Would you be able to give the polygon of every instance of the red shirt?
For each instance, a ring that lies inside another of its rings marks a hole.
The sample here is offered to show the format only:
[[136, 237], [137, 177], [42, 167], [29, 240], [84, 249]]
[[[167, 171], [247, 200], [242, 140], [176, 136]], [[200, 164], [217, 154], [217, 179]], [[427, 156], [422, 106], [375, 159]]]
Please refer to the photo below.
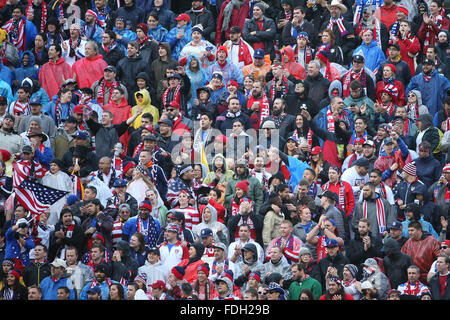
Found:
[[[257, 42], [253, 44], [253, 48], [254, 50], [261, 49], [265, 49], [264, 43], [262, 42]], [[263, 31], [263, 20], [259, 21], [256, 21], [256, 25], [257, 24], [260, 31]]]
[[397, 5], [394, 4], [389, 8], [384, 5], [380, 7], [380, 15], [381, 13], [380, 21], [385, 24], [387, 29], [389, 30], [390, 26], [397, 20], [397, 14], [396, 16], [397, 9]]

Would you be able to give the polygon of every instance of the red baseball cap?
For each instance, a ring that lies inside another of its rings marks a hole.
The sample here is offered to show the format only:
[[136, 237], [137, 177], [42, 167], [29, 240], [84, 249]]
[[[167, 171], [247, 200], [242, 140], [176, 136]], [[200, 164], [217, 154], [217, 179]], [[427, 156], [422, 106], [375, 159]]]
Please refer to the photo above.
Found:
[[322, 148], [319, 146], [317, 146], [313, 148], [312, 149], [310, 154], [312, 155], [316, 155], [321, 153], [322, 152]]
[[450, 240], [443, 240], [445, 241], [441, 242], [441, 245], [445, 245], [450, 246]]
[[170, 102], [169, 105], [170, 106], [171, 106], [179, 110], [180, 110], [180, 104], [176, 101], [174, 100]]
[[161, 289], [165, 290], [166, 289], [166, 285], [165, 284], [162, 280], [159, 280], [149, 286], [153, 289]]
[[183, 20], [187, 22], [190, 22], [190, 18], [189, 15], [188, 15], [184, 13], [183, 13], [179, 15], [174, 19], [174, 20], [178, 21]]
[[82, 114], [83, 112], [83, 105], [76, 105], [73, 109], [73, 113]]
[[359, 137], [355, 139], [354, 144], [358, 143], [363, 144], [365, 143], [365, 139], [360, 137]]

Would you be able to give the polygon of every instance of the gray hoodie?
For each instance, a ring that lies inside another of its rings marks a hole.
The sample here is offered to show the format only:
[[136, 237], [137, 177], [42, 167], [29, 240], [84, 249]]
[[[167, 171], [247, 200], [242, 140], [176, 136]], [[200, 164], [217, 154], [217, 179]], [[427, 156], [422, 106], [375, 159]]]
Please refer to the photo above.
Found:
[[[417, 98], [417, 102], [419, 115], [420, 116], [424, 114], [429, 114], [429, 110], [428, 110], [427, 106], [423, 105], [422, 102], [422, 96], [420, 91], [416, 90], [409, 91], [415, 94]], [[409, 110], [408, 113], [408, 118], [412, 119], [416, 119], [416, 114], [415, 116], [414, 110]]]
[[[193, 232], [196, 236], [200, 236], [201, 229], [209, 228], [213, 231], [214, 237], [214, 242], [221, 242], [228, 246], [229, 244], [229, 231], [227, 227], [222, 223], [217, 221], [217, 210], [212, 206], [208, 203], [203, 209], [201, 213], [202, 215], [202, 222], [200, 224], [193, 226]], [[204, 212], [206, 208], [210, 208], [209, 209], [211, 213], [211, 217], [210, 221], [206, 224], [204, 217]], [[220, 226], [222, 229], [221, 231], [217, 231]]]

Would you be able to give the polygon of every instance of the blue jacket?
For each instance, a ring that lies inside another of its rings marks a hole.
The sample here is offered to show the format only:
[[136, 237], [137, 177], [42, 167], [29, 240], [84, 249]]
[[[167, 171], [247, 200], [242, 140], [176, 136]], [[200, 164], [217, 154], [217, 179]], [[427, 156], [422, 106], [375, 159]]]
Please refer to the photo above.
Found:
[[[138, 218], [140, 216], [134, 216], [136, 217], [129, 218], [124, 224], [122, 228], [122, 233], [123, 235], [127, 235], [129, 236], [128, 243], [131, 238], [132, 235], [137, 232]], [[155, 222], [157, 234], [156, 241], [157, 241], [161, 230], [161, 226], [159, 221], [157, 219], [153, 219], [151, 215], [150, 214], [149, 219], [152, 219]], [[147, 226], [150, 221], [150, 220], [145, 225], [144, 223], [144, 228], [147, 228]], [[147, 236], [145, 236], [145, 241], [147, 244]]]
[[425, 158], [420, 158], [415, 159], [416, 170], [418, 178], [428, 187], [429, 187], [440, 178], [442, 169], [439, 161], [431, 155]]
[[128, 42], [133, 41], [134, 41], [138, 38], [137, 37], [136, 33], [128, 29], [125, 29], [119, 30], [115, 27], [114, 26], [113, 31], [116, 33], [122, 36], [122, 39], [117, 39], [116, 41], [119, 47], [126, 53], [127, 53], [127, 46]]
[[40, 286], [42, 290], [42, 300], [57, 300], [57, 294], [58, 288], [65, 286], [65, 287], [69, 288], [70, 293], [69, 300], [76, 300], [75, 294], [72, 282], [68, 276], [69, 275], [65, 275], [55, 281], [52, 276], [48, 276], [41, 281]]
[[[327, 131], [327, 110], [332, 107], [328, 106], [327, 107], [322, 109], [314, 118], [312, 121], [321, 129]], [[347, 122], [347, 127], [350, 126], [352, 132], [354, 129], [353, 117], [352, 112], [345, 108], [342, 110], [346, 113], [348, 121]], [[323, 147], [323, 140], [319, 138], [319, 142], [322, 147]]]
[[[423, 219], [423, 215], [421, 215], [421, 217], [419, 221], [421, 223], [423, 231], [426, 232], [430, 233], [432, 235], [438, 240], [439, 240], [439, 236], [431, 224]], [[411, 221], [407, 220], [406, 220], [402, 222], [402, 236], [406, 238], [409, 238], [408, 227]]]
[[5, 66], [0, 62], [0, 79], [7, 83], [10, 87], [11, 85], [12, 87], [13, 73], [10, 68]]
[[[191, 22], [187, 25], [182, 27], [183, 28], [178, 28], [178, 26], [176, 26], [170, 30], [166, 36], [165, 41], [169, 43], [172, 53], [172, 58], [173, 58], [178, 61], [178, 58], [180, 53], [184, 46], [192, 40], [192, 33], [191, 28], [192, 30]], [[184, 36], [180, 39], [177, 39], [177, 35], [180, 29], [184, 32]]]
[[[27, 77], [28, 77], [37, 81], [39, 80], [38, 76], [39, 72], [39, 68], [35, 68], [35, 59], [34, 54], [30, 51], [26, 50], [22, 55], [20, 66], [13, 71], [13, 80], [19, 80], [19, 86], [20, 86], [23, 80]], [[28, 54], [29, 60], [28, 64], [25, 68], [23, 65], [23, 56], [24, 54]], [[16, 89], [18, 88], [17, 86]]]
[[31, 236], [26, 237], [25, 251], [21, 253], [20, 245], [15, 237], [15, 232], [12, 231], [12, 227], [9, 227], [6, 233], [6, 242], [5, 259], [12, 258], [16, 258], [21, 260], [24, 267], [28, 266], [30, 263], [29, 254], [30, 250], [34, 248], [35, 246], [34, 242]]
[[424, 80], [423, 73], [421, 73], [413, 77], [410, 82], [405, 91], [405, 96], [407, 96], [410, 90], [417, 90], [421, 92], [422, 96], [422, 101], [423, 105], [427, 106], [430, 114], [434, 116], [441, 108], [447, 92], [450, 88], [450, 81], [444, 76], [438, 73], [435, 69], [432, 74], [431, 79], [427, 82]]
[[239, 67], [234, 64], [227, 58], [225, 67], [224, 68], [220, 67], [217, 61], [213, 64], [207, 67], [207, 69], [208, 79], [212, 79], [212, 76], [215, 71], [220, 71], [223, 75], [223, 80], [221, 81], [225, 84], [230, 80], [232, 80], [236, 81], [241, 86], [243, 86], [243, 79], [244, 79], [242, 71]]
[[385, 61], [386, 59], [385, 55], [380, 47], [379, 48], [377, 44], [373, 39], [372, 42], [368, 45], [366, 45], [363, 41], [362, 43], [359, 47], [354, 50], [355, 53], [362, 51], [365, 58], [365, 66], [371, 70], [373, 73], [373, 71], [378, 69], [381, 63]]
[[[109, 293], [109, 289], [108, 282], [106, 281], [102, 282], [104, 283], [99, 284], [99, 285], [101, 289], [102, 300], [108, 300]], [[80, 295], [79, 300], [88, 300], [88, 296], [87, 291], [89, 289], [93, 282], [89, 282], [91, 283], [86, 284], [83, 288]], [[109, 279], [108, 281], [109, 281], [112, 283], [119, 283], [119, 282]], [[125, 292], [126, 292], [126, 288], [124, 287]]]
[[148, 35], [149, 36], [159, 42], [164, 42], [165, 39], [167, 34], [168, 34], [168, 30], [163, 27], [163, 26], [159, 24], [156, 28], [152, 28], [154, 29], [149, 28]]
[[[8, 83], [1, 79], [0, 80], [0, 96], [4, 96], [7, 97], [8, 102], [8, 106], [9, 105], [15, 100], [12, 93], [11, 87]], [[3, 72], [3, 69], [1, 73], [0, 71], [0, 76]], [[7, 67], [2, 67], [5, 68]]]
[[[43, 106], [42, 112], [47, 115], [51, 117], [52, 117], [56, 124], [55, 109], [56, 101], [58, 97], [59, 96], [55, 95], [52, 100], [52, 101]], [[65, 120], [66, 119], [72, 114], [72, 109], [73, 111], [74, 104], [70, 103], [68, 104], [62, 104], [62, 107], [61, 120]]]

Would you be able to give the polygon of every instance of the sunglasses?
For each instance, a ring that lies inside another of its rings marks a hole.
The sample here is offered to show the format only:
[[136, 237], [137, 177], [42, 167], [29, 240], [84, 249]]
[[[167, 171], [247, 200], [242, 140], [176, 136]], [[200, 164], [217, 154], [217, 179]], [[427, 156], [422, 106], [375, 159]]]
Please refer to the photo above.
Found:
[[259, 295], [267, 295], [267, 292], [258, 292]]
[[440, 249], [446, 249], [450, 246], [441, 246]]

